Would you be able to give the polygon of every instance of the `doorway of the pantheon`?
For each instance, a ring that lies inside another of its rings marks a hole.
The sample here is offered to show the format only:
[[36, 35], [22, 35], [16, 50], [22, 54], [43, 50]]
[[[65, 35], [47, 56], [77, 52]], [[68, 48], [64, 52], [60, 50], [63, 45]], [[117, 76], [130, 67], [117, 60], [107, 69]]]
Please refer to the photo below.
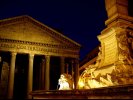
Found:
[[[29, 60], [29, 55], [27, 54], [17, 54], [16, 58], [15, 73], [14, 88], [14, 98], [26, 98], [27, 94], [27, 88], [28, 80], [28, 76]], [[41, 86], [40, 83], [41, 85], [41, 71], [42, 73], [41, 69], [42, 65], [43, 61], [42, 63], [43, 56], [39, 55], [34, 55], [33, 64], [33, 90], [39, 90]]]
[[50, 90], [57, 90], [58, 88], [58, 80], [60, 77], [60, 66], [61, 68], [60, 64], [61, 62], [60, 61], [60, 57], [51, 56], [50, 61]]
[[14, 86], [14, 98], [26, 98], [27, 88], [27, 83], [28, 69], [28, 65], [29, 59], [28, 58], [28, 54], [17, 54], [16, 56], [15, 71]]

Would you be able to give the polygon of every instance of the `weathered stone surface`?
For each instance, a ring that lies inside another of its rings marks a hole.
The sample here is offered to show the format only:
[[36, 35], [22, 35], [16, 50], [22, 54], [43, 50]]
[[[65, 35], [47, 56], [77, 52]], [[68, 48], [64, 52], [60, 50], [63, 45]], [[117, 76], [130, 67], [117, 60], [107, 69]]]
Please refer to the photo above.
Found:
[[0, 98], [3, 98], [7, 96], [8, 80], [9, 74], [9, 66], [7, 62], [3, 62], [1, 73], [0, 87]]
[[30, 53], [28, 52], [35, 54], [59, 56], [65, 56], [70, 57], [79, 58], [79, 56], [80, 44], [79, 44], [53, 29], [41, 23], [34, 19], [29, 16], [20, 16], [16, 17], [2, 20], [0, 22], [0, 50], [5, 51], [15, 52], [22, 53]]
[[[84, 72], [80, 75], [79, 83], [79, 88], [81, 89], [81, 88], [85, 89], [92, 88], [105, 87], [119, 85], [133, 84], [133, 46], [132, 48], [133, 40], [133, 34], [132, 36], [133, 30], [133, 26], [132, 21], [133, 23], [133, 17], [129, 16], [128, 15], [128, 0], [105, 0], [106, 8], [108, 14], [108, 18], [106, 22], [105, 23], [107, 26], [108, 27], [104, 29], [98, 37], [99, 41], [101, 42], [101, 46], [99, 47], [99, 51], [98, 56], [96, 60], [96, 63], [88, 66]], [[107, 77], [109, 76], [110, 78]], [[80, 85], [81, 84], [82, 82], [82, 85]]]
[[133, 97], [133, 86], [131, 85], [126, 85], [122, 86], [117, 86], [113, 87], [99, 88], [95, 89], [83, 90], [65, 90], [55, 91], [57, 90], [53, 91], [48, 91], [40, 90], [34, 91], [30, 94], [33, 96], [33, 99], [132, 99]]

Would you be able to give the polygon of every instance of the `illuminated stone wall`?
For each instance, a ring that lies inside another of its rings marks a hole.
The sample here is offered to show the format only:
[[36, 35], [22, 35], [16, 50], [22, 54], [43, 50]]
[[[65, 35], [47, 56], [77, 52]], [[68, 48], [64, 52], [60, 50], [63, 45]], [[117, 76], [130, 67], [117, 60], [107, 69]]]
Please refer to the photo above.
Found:
[[132, 21], [133, 23], [133, 17], [130, 16], [128, 12], [128, 0], [105, 0], [105, 6], [107, 11], [108, 17], [108, 18], [105, 22], [105, 23], [107, 26], [101, 33], [101, 34], [97, 36], [100, 42], [101, 42], [101, 46], [99, 47], [99, 51], [98, 56], [96, 60], [96, 63], [88, 66], [84, 72], [80, 75], [79, 82], [79, 88], [82, 89], [86, 89], [103, 87], [114, 86], [120, 85], [133, 84], [133, 39], [133, 26]]
[[10, 62], [9, 65], [10, 65], [8, 86], [7, 98], [11, 99], [13, 96], [15, 74], [16, 63], [17, 59], [17, 55], [22, 54], [24, 54], [28, 56], [27, 80], [27, 98], [33, 98], [28, 94], [32, 91], [33, 87], [33, 80], [34, 62], [34, 58], [36, 58], [36, 55], [44, 56], [45, 60], [45, 66], [42, 67], [42, 71], [41, 75], [44, 76], [41, 82], [45, 85], [43, 89], [48, 90], [50, 89], [50, 59], [53, 57], [59, 57], [60, 59], [60, 69], [60, 73], [64, 73], [65, 71], [65, 59], [69, 58], [72, 60], [74, 60], [77, 65], [73, 68], [75, 72], [76, 76], [74, 82], [75, 80], [75, 85], [77, 84], [79, 55], [80, 48], [80, 44], [79, 44], [72, 40], [55, 30], [51, 28], [36, 20], [29, 16], [19, 16], [17, 17], [0, 20], [0, 52], [8, 52], [11, 56]]

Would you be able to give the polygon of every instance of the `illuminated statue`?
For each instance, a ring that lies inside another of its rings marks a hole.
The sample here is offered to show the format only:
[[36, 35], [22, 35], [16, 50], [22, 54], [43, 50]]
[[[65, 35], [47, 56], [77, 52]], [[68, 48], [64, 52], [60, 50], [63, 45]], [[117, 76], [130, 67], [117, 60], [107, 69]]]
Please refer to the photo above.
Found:
[[74, 88], [72, 76], [68, 74], [64, 74], [66, 73], [60, 75], [60, 79], [58, 81], [59, 86], [59, 90], [72, 90]]
[[93, 70], [88, 68], [88, 69], [85, 70], [80, 76], [78, 84], [79, 89], [86, 89], [97, 88], [102, 87], [113, 86], [114, 84], [112, 81], [111, 76], [108, 74], [104, 75], [106, 76], [102, 76], [99, 74], [96, 78], [93, 74], [94, 68]]
[[[127, 0], [124, 0], [120, 2], [120, 0], [114, 0], [113, 4], [111, 0], [105, 0], [105, 5], [108, 16], [108, 18], [105, 22], [105, 26], [106, 24], [107, 26], [102, 32], [101, 30], [101, 34], [97, 36], [97, 37], [101, 44], [99, 48], [99, 52], [96, 59], [95, 64], [91, 58], [88, 64], [83, 65], [83, 68], [86, 68], [81, 74], [79, 78], [78, 85], [79, 89], [87, 89], [96, 88], [113, 86], [124, 85], [133, 84], [133, 28], [132, 26], [133, 24], [131, 20], [129, 20], [129, 18], [133, 18], [133, 16], [130, 16], [130, 12], [128, 15], [129, 9]], [[117, 11], [113, 8], [121, 9], [121, 11]]]

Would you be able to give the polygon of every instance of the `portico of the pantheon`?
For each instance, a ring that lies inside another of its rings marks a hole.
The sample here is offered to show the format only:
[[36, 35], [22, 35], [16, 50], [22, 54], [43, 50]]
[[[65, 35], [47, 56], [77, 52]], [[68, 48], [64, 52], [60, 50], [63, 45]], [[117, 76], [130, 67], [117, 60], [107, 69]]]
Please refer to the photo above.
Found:
[[[80, 44], [79, 44], [53, 29], [45, 25], [29, 16], [25, 15], [23, 16], [19, 16], [17, 17], [0, 20], [0, 57], [2, 58], [1, 71], [1, 85], [2, 83], [2, 77], [8, 76], [6, 83], [2, 85], [7, 88], [7, 92], [6, 93], [8, 98], [13, 98], [14, 94], [18, 95], [21, 94], [29, 96], [30, 99], [30, 95], [27, 95], [32, 91], [38, 89], [48, 90], [53, 89], [57, 89], [55, 88], [58, 82], [58, 79], [61, 73], [70, 72], [68, 73], [73, 74], [74, 71], [74, 77], [75, 87], [76, 87], [78, 79], [79, 55], [80, 48]], [[3, 70], [7, 70], [5, 74]], [[2, 67], [6, 65], [5, 69]]]

